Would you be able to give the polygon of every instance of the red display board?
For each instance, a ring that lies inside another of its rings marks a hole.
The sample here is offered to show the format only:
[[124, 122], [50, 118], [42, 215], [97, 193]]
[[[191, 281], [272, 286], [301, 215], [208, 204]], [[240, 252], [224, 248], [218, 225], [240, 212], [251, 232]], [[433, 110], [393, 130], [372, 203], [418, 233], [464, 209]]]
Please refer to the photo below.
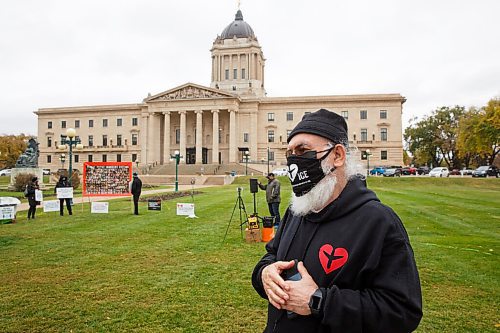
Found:
[[131, 195], [129, 185], [132, 178], [132, 162], [85, 162], [83, 168], [83, 196], [127, 196]]

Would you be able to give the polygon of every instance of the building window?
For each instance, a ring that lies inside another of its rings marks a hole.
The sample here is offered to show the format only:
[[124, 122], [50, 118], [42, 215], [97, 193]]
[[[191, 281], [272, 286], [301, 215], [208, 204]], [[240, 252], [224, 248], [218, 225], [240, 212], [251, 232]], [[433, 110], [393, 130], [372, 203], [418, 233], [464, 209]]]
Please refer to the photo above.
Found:
[[122, 135], [117, 135], [117, 146], [122, 146]]
[[380, 110], [380, 119], [387, 119], [387, 111], [385, 110]]
[[241, 68], [241, 79], [246, 79], [246, 72], [244, 71], [246, 71], [244, 67], [242, 70]]
[[102, 146], [107, 146], [108, 144], [107, 135], [103, 135], [102, 138]]
[[270, 122], [274, 121], [274, 113], [268, 113], [268, 121]]
[[341, 116], [346, 120], [348, 120], [348, 111], [341, 111]]
[[236, 80], [237, 78], [237, 74], [238, 70], [237, 69], [233, 69], [233, 79]]
[[269, 143], [273, 143], [275, 138], [274, 130], [268, 130], [268, 141]]
[[293, 112], [287, 112], [286, 115], [286, 120], [289, 121], [293, 121]]
[[132, 118], [132, 126], [138, 126], [138, 118], [134, 118], [136, 117]]
[[243, 141], [246, 143], [250, 142], [249, 141], [249, 133], [243, 133]]
[[80, 126], [80, 120], [75, 120], [74, 126], [76, 127], [74, 128], [79, 128]]
[[104, 154], [102, 156], [102, 162], [107, 162], [107, 156], [108, 155]]
[[274, 153], [273, 151], [269, 151], [268, 153], [268, 157], [269, 161], [274, 161]]
[[179, 144], [180, 142], [180, 129], [176, 129], [175, 132], [175, 140], [176, 144]]
[[225, 80], [229, 80], [229, 69], [225, 69]]
[[47, 155], [47, 163], [51, 163], [51, 155]]
[[89, 135], [88, 138], [88, 145], [89, 147], [93, 147], [94, 146], [93, 139], [93, 135]]
[[136, 162], [137, 160], [137, 154], [132, 154], [132, 162]]
[[381, 153], [381, 160], [387, 160], [387, 152], [386, 150], [382, 150]]
[[66, 128], [66, 121], [61, 121], [61, 128]]
[[122, 121], [123, 123], [122, 118], [118, 118], [117, 121], [117, 127], [123, 126], [122, 125]]
[[47, 137], [47, 147], [51, 147], [52, 145], [52, 137]]
[[219, 134], [218, 139], [219, 143], [222, 143], [222, 130], [223, 129], [219, 128]]
[[387, 128], [381, 128], [380, 131], [381, 141], [387, 141]]
[[93, 162], [93, 155], [88, 155], [88, 162]]
[[73, 155], [74, 159], [75, 164], [76, 163], [79, 163], [79, 156], [80, 155], [77, 154]]
[[52, 129], [52, 121], [48, 121], [47, 125], [48, 129]]
[[103, 119], [102, 124], [103, 127], [108, 127], [108, 119]]
[[115, 161], [120, 162], [122, 161], [122, 155], [121, 154], [117, 154], [117, 160]]
[[132, 134], [132, 145], [134, 145], [134, 146], [138, 144], [138, 134]]
[[362, 142], [366, 142], [367, 140], [367, 130], [368, 129], [365, 128], [361, 129], [361, 140]]
[[365, 120], [367, 119], [367, 110], [361, 110], [360, 113], [360, 119]]
[[91, 128], [94, 126], [94, 122], [92, 119], [88, 121], [88, 127]]

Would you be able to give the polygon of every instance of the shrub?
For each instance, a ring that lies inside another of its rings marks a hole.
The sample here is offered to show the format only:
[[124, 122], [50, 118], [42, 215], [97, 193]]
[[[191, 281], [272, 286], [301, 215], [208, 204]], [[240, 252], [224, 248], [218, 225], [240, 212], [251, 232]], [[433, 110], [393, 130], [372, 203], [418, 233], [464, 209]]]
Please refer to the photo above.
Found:
[[20, 173], [15, 177], [14, 181], [14, 185], [15, 191], [22, 192], [23, 192], [26, 187], [31, 181], [32, 178], [36, 176], [35, 175], [26, 173]]

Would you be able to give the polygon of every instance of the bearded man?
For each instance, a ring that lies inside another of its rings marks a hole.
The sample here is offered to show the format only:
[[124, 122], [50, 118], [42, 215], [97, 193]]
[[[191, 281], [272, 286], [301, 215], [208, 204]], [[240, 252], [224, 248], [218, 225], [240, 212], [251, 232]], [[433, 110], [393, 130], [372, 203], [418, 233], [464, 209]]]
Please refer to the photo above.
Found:
[[404, 226], [394, 211], [380, 202], [375, 193], [367, 189], [364, 177], [357, 174], [352, 158], [347, 151], [348, 146], [347, 125], [343, 117], [327, 110], [322, 109], [305, 116], [288, 137], [287, 161], [293, 192], [291, 205], [287, 210], [274, 239], [266, 245], [267, 252], [255, 267], [252, 277], [252, 283], [259, 295], [269, 301], [266, 332], [337, 332], [341, 333], [368, 332], [394, 333], [415, 331], [422, 316], [422, 303], [420, 283], [412, 249]]

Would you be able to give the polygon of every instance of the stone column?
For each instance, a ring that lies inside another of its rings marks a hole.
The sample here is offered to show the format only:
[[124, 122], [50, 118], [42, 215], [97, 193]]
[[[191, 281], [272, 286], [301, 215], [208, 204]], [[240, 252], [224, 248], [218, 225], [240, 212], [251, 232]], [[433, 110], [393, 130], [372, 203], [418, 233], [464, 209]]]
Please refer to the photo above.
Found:
[[170, 149], [170, 112], [163, 112], [164, 118], [164, 159], [163, 163], [166, 164], [170, 163], [170, 154], [171, 156]]
[[141, 155], [140, 160], [142, 164], [147, 165], [148, 161], [147, 147], [148, 131], [148, 120], [149, 116], [144, 114], [142, 115], [141, 124], [140, 142], [141, 148]]
[[186, 152], [186, 111], [179, 111], [180, 117], [180, 147], [179, 152], [180, 150], [180, 154], [183, 158], [183, 161], [180, 162], [184, 164], [187, 159]]
[[236, 163], [236, 111], [234, 110], [229, 110], [230, 121], [229, 128], [229, 163]]
[[203, 129], [202, 122], [202, 117], [203, 111], [199, 110], [197, 110], [196, 112], [195, 110], [196, 116], [196, 136], [195, 140], [196, 148], [196, 164], [202, 164], [203, 160], [202, 159], [202, 148], [203, 144], [202, 137], [203, 139], [202, 127]]
[[152, 113], [149, 115], [148, 122], [148, 133], [147, 146], [148, 154], [147, 152], [148, 159], [148, 163], [154, 163], [155, 161], [155, 157], [156, 155], [154, 149], [155, 151], [156, 146], [153, 144], [154, 140], [154, 123], [153, 125], [155, 115], [156, 114]]
[[[254, 161], [258, 161], [258, 143], [257, 145], [258, 139], [258, 116], [257, 112], [252, 112], [250, 115], [250, 158]], [[267, 135], [266, 138], [267, 140]]]
[[213, 128], [212, 137], [213, 141], [212, 146], [212, 163], [214, 164], [218, 164], [219, 162], [219, 110], [212, 110], [213, 118]]

